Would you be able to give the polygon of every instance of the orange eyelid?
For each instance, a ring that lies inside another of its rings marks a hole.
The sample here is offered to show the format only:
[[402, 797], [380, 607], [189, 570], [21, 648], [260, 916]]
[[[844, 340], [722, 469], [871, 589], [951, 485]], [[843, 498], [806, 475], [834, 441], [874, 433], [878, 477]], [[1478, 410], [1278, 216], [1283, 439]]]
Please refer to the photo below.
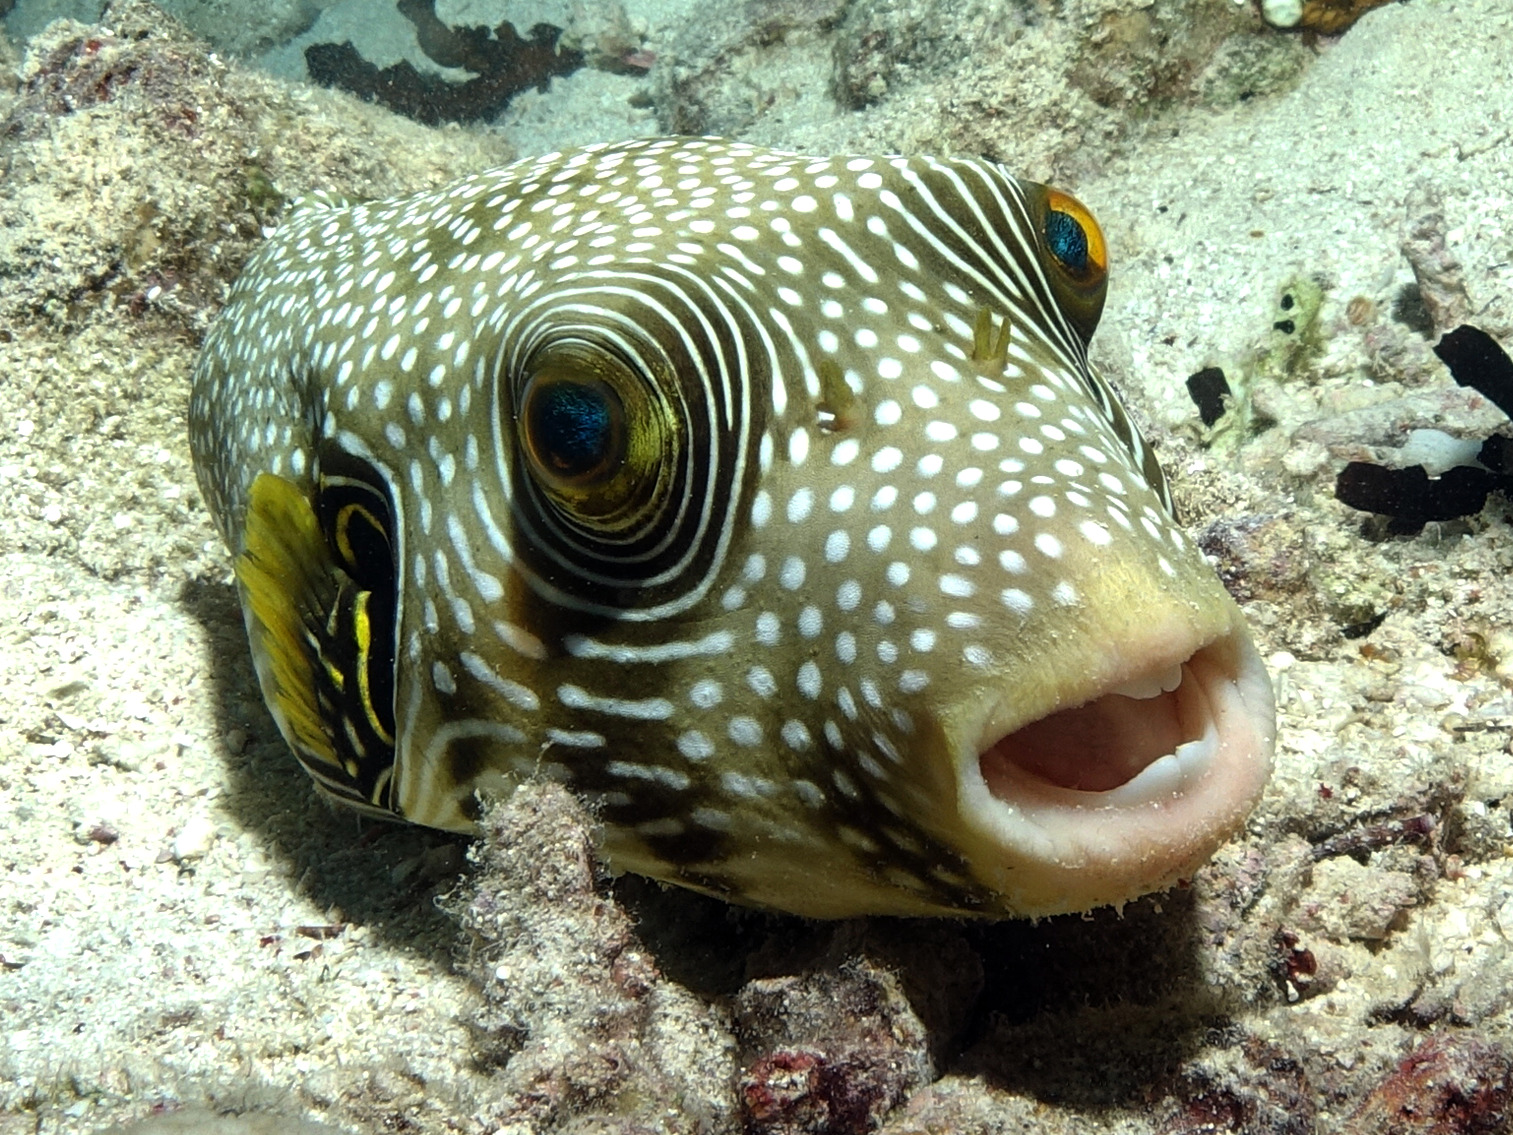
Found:
[[1047, 192], [1047, 207], [1051, 210], [1069, 215], [1081, 225], [1087, 237], [1089, 262], [1101, 273], [1107, 270], [1107, 249], [1101, 229], [1091, 212], [1076, 198], [1060, 190], [1049, 188]]

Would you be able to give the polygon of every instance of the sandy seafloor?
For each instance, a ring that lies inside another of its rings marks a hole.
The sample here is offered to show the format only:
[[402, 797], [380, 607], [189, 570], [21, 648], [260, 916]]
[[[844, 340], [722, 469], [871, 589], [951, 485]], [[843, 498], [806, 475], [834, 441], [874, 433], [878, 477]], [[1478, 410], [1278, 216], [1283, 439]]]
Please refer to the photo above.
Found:
[[[0, 1133], [91, 1131], [152, 1116], [165, 1129], [216, 1130], [244, 1111], [278, 1132], [301, 1116], [341, 1131], [1284, 1132], [1493, 1132], [1513, 1129], [1513, 829], [1513, 538], [1500, 494], [1478, 515], [1394, 537], [1332, 499], [1334, 472], [1429, 423], [1479, 437], [1502, 419], [1463, 395], [1428, 350], [1431, 335], [1465, 318], [1513, 349], [1513, 8], [1504, 0], [1411, 0], [1378, 8], [1337, 39], [1276, 32], [1230, 0], [994, 5], [791, 3], [627, 5], [629, 36], [657, 56], [649, 75], [587, 71], [519, 100], [494, 128], [426, 130], [341, 98], [254, 76], [131, 8], [108, 31], [53, 28], [27, 63], [9, 56], [0, 89], [0, 590]], [[548, 794], [511, 815], [535, 841], [479, 871], [457, 839], [360, 823], [318, 804], [256, 698], [227, 566], [195, 489], [183, 428], [189, 366], [221, 289], [258, 236], [252, 165], [280, 192], [398, 193], [523, 153], [671, 128], [714, 130], [799, 149], [989, 152], [1029, 175], [1066, 182], [1098, 213], [1111, 242], [1115, 281], [1094, 350], [1160, 449], [1188, 523], [1220, 557], [1276, 676], [1280, 717], [1276, 777], [1247, 829], [1183, 890], [1087, 917], [987, 926], [884, 920], [817, 927], [622, 880], [596, 900], [570, 810]], [[1257, 430], [1206, 439], [1182, 380], [1205, 365], [1251, 376]], [[1424, 308], [1406, 301], [1410, 220], [1440, 264]], [[1279, 298], [1314, 284], [1324, 296], [1311, 331], [1275, 332]], [[830, 73], [842, 57], [863, 71], [866, 106], [838, 106]]]

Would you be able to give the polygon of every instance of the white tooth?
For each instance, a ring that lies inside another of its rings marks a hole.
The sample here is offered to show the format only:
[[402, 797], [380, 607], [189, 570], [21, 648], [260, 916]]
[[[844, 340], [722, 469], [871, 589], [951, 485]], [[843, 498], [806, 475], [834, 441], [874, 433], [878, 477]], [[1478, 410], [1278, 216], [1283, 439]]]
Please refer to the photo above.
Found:
[[1184, 780], [1181, 758], [1175, 754], [1167, 754], [1147, 766], [1136, 778], [1109, 793], [1106, 798], [1118, 804], [1127, 806], [1139, 803], [1166, 800], [1180, 795]]
[[1108, 692], [1137, 700], [1145, 700], [1176, 689], [1182, 682], [1182, 668], [1180, 664], [1172, 666], [1160, 674], [1148, 674], [1111, 688]]
[[1105, 794], [1102, 799], [1113, 806], [1128, 806], [1167, 800], [1190, 789], [1208, 769], [1219, 750], [1218, 728], [1213, 721], [1209, 721], [1201, 738], [1179, 745], [1174, 753], [1168, 754], [1153, 762], [1131, 781]]

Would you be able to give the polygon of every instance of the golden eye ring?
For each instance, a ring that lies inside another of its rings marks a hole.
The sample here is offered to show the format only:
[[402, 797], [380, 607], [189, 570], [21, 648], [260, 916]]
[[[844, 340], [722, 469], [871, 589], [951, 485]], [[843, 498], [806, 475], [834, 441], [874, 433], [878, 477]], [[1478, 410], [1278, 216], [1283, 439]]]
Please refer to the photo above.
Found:
[[1042, 235], [1048, 250], [1065, 272], [1079, 283], [1091, 284], [1106, 275], [1108, 265], [1106, 244], [1101, 229], [1089, 210], [1071, 195], [1056, 189], [1048, 189], [1046, 197], [1046, 209], [1042, 227]]
[[542, 349], [531, 360], [515, 401], [514, 425], [526, 471], [562, 519], [602, 531], [625, 531], [639, 525], [668, 488], [663, 468], [677, 440], [666, 407], [652, 381], [616, 353], [586, 340], [560, 340]]
[[1061, 190], [1031, 182], [1021, 182], [1029, 209], [1028, 219], [1035, 232], [1039, 260], [1059, 308], [1085, 344], [1090, 340], [1097, 325], [1106, 299], [1108, 278], [1108, 249], [1104, 234], [1090, 211], [1073, 196]]

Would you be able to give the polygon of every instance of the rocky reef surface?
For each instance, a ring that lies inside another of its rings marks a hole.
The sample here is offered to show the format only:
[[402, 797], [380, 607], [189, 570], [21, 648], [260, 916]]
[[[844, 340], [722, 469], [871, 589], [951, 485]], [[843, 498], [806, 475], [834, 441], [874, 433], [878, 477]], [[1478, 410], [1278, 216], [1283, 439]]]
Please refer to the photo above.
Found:
[[[426, 127], [359, 100], [230, 60], [273, 57], [342, 14], [332, 3], [237, 33], [235, 5], [183, 11], [216, 49], [142, 1], [45, 27], [25, 0], [11, 14], [25, 49], [0, 46], [0, 676], [0, 1132], [294, 1130], [295, 1119], [345, 1132], [995, 1133], [1494, 1135], [1513, 1115], [1513, 755], [1513, 537], [1502, 493], [1472, 515], [1404, 523], [1352, 510], [1334, 497], [1345, 462], [1420, 463], [1426, 430], [1463, 441], [1508, 431], [1504, 415], [1449, 374], [1432, 346], [1463, 323], [1513, 349], [1513, 91], [1507, 82], [1513, 15], [1503, 0], [1372, 5], [1342, 36], [1281, 31], [1229, 1], [750, 0], [712, 22], [687, 3], [521, 10], [517, 28], [550, 21], [585, 64], [477, 126]], [[315, 189], [372, 197], [432, 185], [523, 152], [668, 130], [713, 131], [796, 149], [978, 152], [1077, 191], [1109, 235], [1115, 282], [1094, 351], [1160, 450], [1186, 522], [1245, 608], [1278, 682], [1278, 773], [1249, 827], [1183, 889], [1084, 917], [989, 925], [877, 919], [826, 925], [746, 911], [601, 871], [591, 818], [557, 789], [531, 788], [491, 814], [482, 841], [359, 823], [318, 803], [259, 702], [226, 560], [198, 500], [184, 436], [186, 385], [198, 342], [243, 260], [290, 200]], [[433, 5], [449, 26], [496, 27], [507, 13], [481, 2]], [[1201, 416], [1186, 379], [1221, 370], [1229, 393]]]

